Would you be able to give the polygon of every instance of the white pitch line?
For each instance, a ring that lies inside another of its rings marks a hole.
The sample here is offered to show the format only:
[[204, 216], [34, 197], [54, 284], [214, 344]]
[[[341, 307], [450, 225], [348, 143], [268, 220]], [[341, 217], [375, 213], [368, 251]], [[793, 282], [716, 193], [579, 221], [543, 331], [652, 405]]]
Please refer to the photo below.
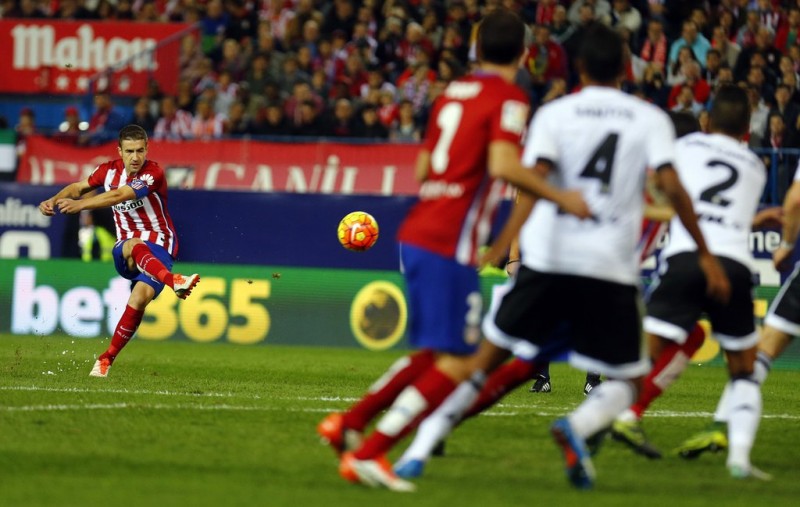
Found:
[[[242, 406], [238, 405], [160, 404], [122, 402], [111, 404], [76, 404], [70, 405], [58, 404], [15, 406], [0, 406], [0, 411], [7, 412], [80, 410], [108, 410], [137, 408], [159, 410], [192, 410], [269, 411], [310, 412], [321, 413], [328, 412], [336, 406], [321, 408], [297, 408]], [[161, 390], [138, 390], [118, 389], [60, 388], [32, 386], [0, 386], [0, 391], [18, 391], [79, 393], [119, 394], [202, 397], [229, 398], [237, 398], [249, 400], [304, 401], [329, 403], [343, 402], [352, 403], [359, 398], [332, 396], [308, 397], [284, 397], [241, 395], [234, 393], [220, 393], [210, 392], [198, 393]], [[542, 402], [529, 404], [499, 404], [491, 410], [482, 414], [493, 417], [510, 417], [522, 415], [533, 415], [545, 417], [561, 416], [575, 405], [565, 406]], [[711, 418], [714, 413], [697, 411], [682, 412], [676, 411], [657, 410], [648, 413], [648, 417], [677, 418]], [[762, 414], [763, 419], [800, 420], [800, 415], [786, 414]]]

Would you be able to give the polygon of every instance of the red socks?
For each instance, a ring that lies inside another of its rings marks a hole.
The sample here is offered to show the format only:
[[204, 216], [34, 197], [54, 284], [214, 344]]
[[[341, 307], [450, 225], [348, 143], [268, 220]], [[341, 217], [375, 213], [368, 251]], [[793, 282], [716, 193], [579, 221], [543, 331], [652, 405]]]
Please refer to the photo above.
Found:
[[114, 359], [130, 340], [140, 325], [144, 312], [133, 308], [127, 305], [116, 327], [111, 343], [106, 352], [101, 355], [99, 359], [106, 358], [113, 362]]
[[381, 411], [389, 407], [402, 390], [416, 380], [421, 374], [429, 369], [434, 363], [434, 353], [430, 350], [423, 350], [400, 359], [394, 363], [386, 373], [372, 385], [366, 395], [344, 414], [344, 424], [347, 428], [362, 432], [367, 424]]
[[163, 283], [173, 289], [173, 275], [158, 258], [154, 256], [148, 247], [145, 244], [141, 243], [134, 246], [131, 251], [131, 256], [134, 260], [138, 268], [145, 274]]
[[536, 366], [533, 362], [525, 361], [515, 357], [514, 359], [502, 365], [489, 375], [486, 382], [477, 399], [464, 415], [462, 420], [475, 415], [490, 407], [503, 397], [507, 393], [527, 381], [531, 379], [536, 372]]
[[364, 442], [361, 448], [353, 454], [358, 460], [373, 459], [386, 453], [400, 440], [411, 431], [455, 390], [457, 384], [449, 377], [435, 367], [431, 368], [412, 385], [403, 390], [387, 413], [379, 422], [375, 430]]
[[690, 359], [704, 343], [705, 333], [699, 325], [695, 325], [682, 345], [670, 341], [662, 350], [660, 356], [656, 359], [651, 371], [644, 379], [638, 399], [630, 408], [636, 415], [640, 419], [643, 414], [654, 400], [660, 396], [665, 389], [674, 383], [686, 368]]

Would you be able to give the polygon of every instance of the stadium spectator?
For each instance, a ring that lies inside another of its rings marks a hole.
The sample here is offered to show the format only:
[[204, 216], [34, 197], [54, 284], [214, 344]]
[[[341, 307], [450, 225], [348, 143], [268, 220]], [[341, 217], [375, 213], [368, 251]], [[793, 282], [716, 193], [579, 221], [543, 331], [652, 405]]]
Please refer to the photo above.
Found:
[[259, 19], [254, 10], [250, 8], [244, 0], [225, 0], [225, 7], [229, 18], [225, 25], [224, 34], [225, 41], [229, 39], [242, 43], [256, 39]]
[[215, 71], [218, 73], [226, 72], [230, 73], [232, 80], [236, 83], [245, 77], [248, 62], [247, 58], [243, 52], [241, 44], [236, 39], [225, 39], [221, 46], [221, 50], [215, 64]]
[[52, 139], [63, 144], [74, 145], [78, 145], [82, 133], [79, 112], [77, 108], [73, 106], [69, 106], [65, 109], [64, 120], [59, 124], [57, 132], [53, 134]]
[[711, 89], [708, 83], [702, 78], [700, 65], [696, 62], [691, 61], [683, 66], [683, 72], [685, 79], [683, 83], [674, 85], [667, 100], [667, 105], [670, 109], [675, 106], [677, 97], [685, 85], [689, 86], [693, 93], [694, 100], [701, 104], [705, 104], [708, 100], [710, 95]]
[[744, 47], [739, 56], [736, 64], [734, 68], [734, 75], [737, 81], [745, 80], [754, 61], [753, 59], [757, 54], [763, 62], [759, 65], [767, 65], [771, 71], [777, 73], [779, 69], [781, 54], [772, 44], [773, 35], [771, 31], [764, 27], [759, 27], [755, 36], [754, 43], [748, 47]]
[[619, 28], [625, 28], [632, 34], [638, 34], [642, 24], [642, 16], [638, 9], [632, 6], [630, 0], [613, 0], [612, 4], [611, 19], [610, 27]]
[[135, 21], [139, 23], [150, 23], [162, 21], [160, 13], [158, 11], [155, 0], [142, 0], [139, 4], [139, 8], [135, 16]]
[[717, 25], [712, 32], [712, 39], [711, 43], [713, 48], [719, 51], [725, 62], [732, 68], [736, 65], [736, 62], [741, 51], [740, 46], [729, 38], [725, 32], [724, 27]]
[[299, 82], [308, 82], [311, 76], [302, 71], [298, 65], [296, 54], [290, 53], [283, 59], [282, 70], [276, 77], [277, 77], [276, 81], [282, 95], [286, 96], [291, 94], [295, 84]]
[[642, 46], [639, 56], [646, 62], [653, 62], [661, 64], [663, 69], [666, 65], [667, 59], [668, 43], [663, 28], [663, 22], [658, 19], [652, 19], [648, 22], [647, 29], [647, 34]]
[[553, 15], [553, 19], [549, 26], [551, 33], [551, 37], [560, 44], [563, 44], [569, 37], [575, 29], [573, 25], [569, 21], [567, 17], [567, 11], [565, 6], [557, 3]]
[[360, 138], [387, 139], [389, 136], [389, 130], [380, 122], [375, 105], [367, 104], [361, 107], [358, 121], [356, 121], [353, 130], [353, 136]]
[[[263, 117], [256, 122], [253, 128], [253, 133], [258, 135], [271, 136], [286, 136], [295, 131], [287, 121], [284, 115], [282, 107], [278, 104], [271, 104], [266, 106], [263, 112]], [[310, 106], [310, 107], [313, 112], [313, 106]]]
[[667, 72], [667, 84], [672, 86], [684, 83], [686, 81], [685, 70], [686, 66], [691, 62], [700, 63], [689, 46], [685, 46], [679, 49], [677, 60], [668, 65]]
[[528, 49], [528, 55], [525, 65], [531, 76], [534, 92], [539, 97], [543, 96], [548, 83], [555, 79], [566, 79], [568, 75], [568, 67], [567, 54], [563, 47], [550, 37], [549, 27], [542, 25], [537, 25], [534, 30], [534, 42]]
[[[598, 21], [604, 24], [610, 24], [611, 16], [611, 4], [606, 0], [575, 0], [571, 5], [568, 14], [568, 19], [575, 25], [585, 24], [585, 16], [589, 11], [593, 20]], [[582, 8], [589, 7], [588, 11]]]
[[153, 135], [157, 120], [150, 112], [150, 100], [146, 97], [140, 97], [136, 102], [133, 109], [132, 117], [128, 123], [142, 127], [149, 136]]
[[785, 55], [788, 53], [789, 47], [796, 45], [800, 42], [798, 38], [800, 34], [800, 9], [797, 5], [788, 9], [787, 21], [778, 28], [775, 37], [775, 47]]
[[227, 115], [231, 104], [237, 100], [240, 94], [240, 86], [238, 82], [233, 79], [229, 71], [225, 70], [218, 74], [217, 82], [214, 86], [214, 111], [223, 115]]
[[167, 95], [161, 100], [161, 115], [154, 128], [154, 139], [159, 140], [173, 140], [173, 141], [193, 138], [192, 127], [192, 117], [191, 113], [179, 108], [174, 97]]
[[231, 104], [229, 109], [228, 114], [223, 126], [224, 134], [233, 137], [239, 137], [252, 134], [254, 133], [253, 123], [246, 114], [246, 107], [242, 102], [236, 101]]
[[761, 27], [760, 18], [757, 11], [749, 10], [746, 14], [745, 22], [737, 31], [735, 39], [736, 43], [743, 49], [749, 48], [755, 44], [756, 35], [760, 27]]
[[697, 118], [704, 109], [703, 105], [695, 99], [692, 87], [688, 84], [684, 84], [682, 85], [676, 85], [680, 87], [679, 93], [675, 98], [675, 104], [670, 110], [677, 113], [688, 113]]
[[315, 137], [328, 135], [328, 131], [321, 115], [317, 110], [315, 104], [310, 101], [304, 101], [300, 107], [300, 123], [290, 127], [289, 134], [295, 136], [311, 136]]
[[723, 63], [719, 50], [712, 48], [707, 53], [705, 65], [701, 72], [702, 78], [713, 88], [716, 84], [719, 71]]
[[312, 103], [317, 113], [321, 113], [325, 108], [325, 104], [323, 98], [316, 94], [308, 83], [304, 81], [298, 81], [294, 86], [292, 90], [292, 94], [283, 104], [284, 116], [291, 125], [297, 126], [302, 123], [301, 105], [308, 100]]
[[769, 108], [755, 87], [751, 86], [745, 84], [751, 108], [751, 112], [748, 145], [752, 148], [758, 148], [762, 145], [768, 124]]
[[355, 7], [352, 0], [334, 0], [333, 5], [324, 16], [324, 20], [321, 29], [322, 33], [326, 35], [331, 35], [338, 31], [344, 32], [346, 41], [352, 39], [353, 30], [356, 20], [356, 14]]
[[676, 62], [678, 58], [678, 52], [683, 47], [688, 45], [691, 49], [698, 62], [705, 62], [707, 52], [711, 46], [709, 41], [699, 32], [695, 22], [687, 20], [682, 25], [681, 37], [671, 44], [668, 60], [670, 64]]
[[53, 16], [54, 19], [65, 21], [82, 20], [90, 20], [96, 18], [95, 14], [84, 6], [82, 0], [59, 0], [58, 7]]
[[230, 18], [229, 14], [225, 11], [222, 0], [209, 0], [206, 4], [205, 14], [201, 21], [202, 40], [201, 43], [203, 51], [207, 54], [214, 49], [219, 47], [224, 39], [225, 30]]
[[194, 92], [192, 83], [186, 80], [180, 80], [178, 83], [177, 93], [175, 99], [175, 103], [178, 109], [190, 113], [194, 111], [197, 97]]
[[397, 114], [397, 119], [392, 125], [390, 130], [389, 137], [392, 141], [412, 142], [421, 140], [421, 129], [415, 120], [413, 104], [408, 100], [404, 100], [400, 102]]
[[352, 102], [345, 98], [340, 98], [335, 102], [333, 111], [329, 112], [327, 120], [325, 120], [325, 135], [331, 137], [354, 137], [354, 114]]
[[89, 120], [89, 124], [86, 136], [81, 139], [83, 143], [92, 145], [107, 142], [113, 139], [125, 123], [123, 116], [114, 109], [112, 99], [110, 93], [106, 91], [100, 91], [94, 95], [94, 112]]
[[43, 9], [39, 6], [37, 0], [19, 0], [16, 6], [14, 1], [8, 2], [12, 7], [6, 12], [4, 11], [0, 17], [5, 18], [41, 19], [47, 18], [47, 15]]
[[214, 111], [212, 100], [207, 97], [200, 97], [197, 102], [191, 124], [191, 132], [193, 137], [197, 139], [206, 140], [216, 138], [220, 138], [224, 132], [224, 126], [225, 116]]

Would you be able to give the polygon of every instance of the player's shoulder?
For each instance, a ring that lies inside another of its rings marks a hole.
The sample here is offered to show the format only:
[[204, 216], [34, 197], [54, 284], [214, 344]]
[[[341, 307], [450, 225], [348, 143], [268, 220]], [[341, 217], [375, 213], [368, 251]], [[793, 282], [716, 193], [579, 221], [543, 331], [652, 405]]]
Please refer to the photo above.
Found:
[[524, 91], [517, 85], [509, 82], [497, 75], [476, 73], [465, 76], [450, 83], [445, 90], [445, 95], [454, 98], [458, 98], [461, 96], [473, 95], [483, 101], [494, 101], [503, 102], [507, 100], [516, 100], [528, 104], [529, 100]]
[[163, 175], [164, 171], [162, 167], [156, 162], [147, 158], [140, 172], [142, 172], [157, 175]]

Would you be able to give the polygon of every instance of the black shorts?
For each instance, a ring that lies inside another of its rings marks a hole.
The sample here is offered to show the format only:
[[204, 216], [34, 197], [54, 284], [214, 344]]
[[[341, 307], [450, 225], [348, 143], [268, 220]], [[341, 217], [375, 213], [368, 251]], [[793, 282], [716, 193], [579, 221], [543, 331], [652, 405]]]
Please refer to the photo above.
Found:
[[563, 350], [571, 350], [570, 362], [581, 369], [597, 371], [611, 377], [630, 378], [644, 374], [650, 368], [642, 352], [642, 341], [639, 292], [635, 286], [627, 285], [581, 276], [537, 272], [522, 266], [511, 288], [494, 311], [484, 320], [484, 331], [488, 339], [500, 347], [513, 351], [516, 340], [531, 342], [540, 358], [543, 354], [554, 355]]
[[697, 252], [683, 252], [667, 258], [646, 297], [647, 315], [644, 321], [644, 327], [647, 332], [682, 344], [703, 313], [708, 316], [715, 336], [725, 350], [742, 350], [756, 343], [753, 295], [753, 276], [750, 270], [740, 262], [724, 257], [718, 257], [730, 281], [731, 295], [728, 304], [722, 304], [706, 296], [706, 278], [699, 264]]
[[800, 336], [800, 263], [797, 263], [792, 273], [782, 286], [772, 303], [769, 310], [764, 323], [792, 336]]

